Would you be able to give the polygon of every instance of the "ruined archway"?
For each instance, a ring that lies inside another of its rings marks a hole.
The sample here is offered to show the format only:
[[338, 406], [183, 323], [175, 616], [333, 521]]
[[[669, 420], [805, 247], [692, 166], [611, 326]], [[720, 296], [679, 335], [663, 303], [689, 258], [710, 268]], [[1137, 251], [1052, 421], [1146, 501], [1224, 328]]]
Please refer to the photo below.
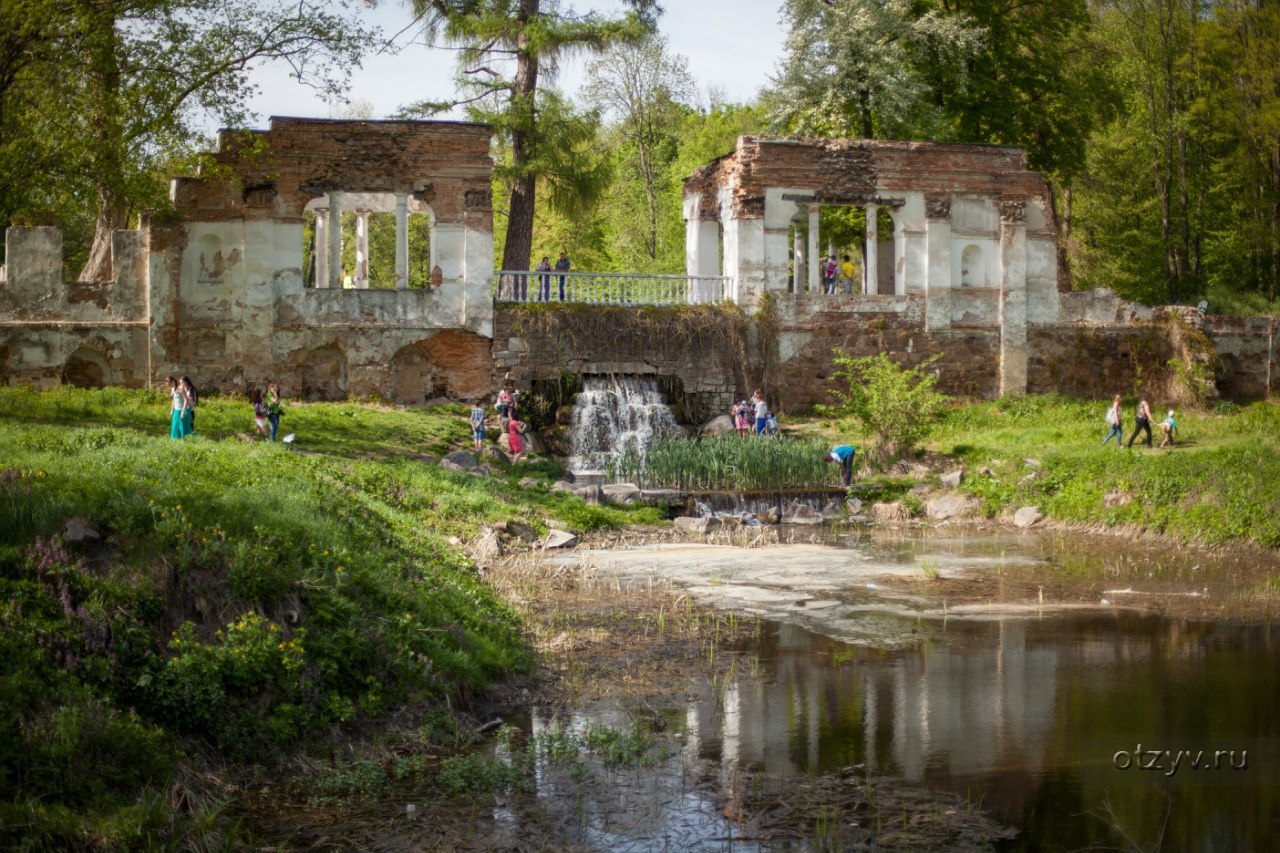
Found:
[[345, 399], [347, 392], [347, 361], [343, 352], [335, 346], [324, 346], [316, 349], [309, 353], [300, 370], [301, 386], [298, 397], [314, 401], [333, 401]]
[[444, 374], [434, 363], [423, 342], [400, 348], [390, 362], [391, 384], [391, 397], [395, 402], [408, 405], [420, 404], [430, 399], [448, 395], [448, 386]]
[[63, 367], [61, 374], [61, 383], [80, 388], [103, 388], [112, 384], [112, 375], [109, 363], [102, 353], [87, 347], [80, 347], [69, 356]]

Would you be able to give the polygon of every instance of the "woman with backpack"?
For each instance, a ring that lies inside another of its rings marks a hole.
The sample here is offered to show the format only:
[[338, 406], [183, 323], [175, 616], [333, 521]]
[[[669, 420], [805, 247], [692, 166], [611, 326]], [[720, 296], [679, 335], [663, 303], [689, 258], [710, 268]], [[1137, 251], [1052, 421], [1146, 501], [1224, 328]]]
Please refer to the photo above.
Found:
[[1109, 433], [1102, 443], [1104, 447], [1110, 440], [1112, 436], [1116, 437], [1118, 448], [1124, 448], [1124, 440], [1121, 411], [1121, 395], [1116, 394], [1113, 401], [1106, 414], [1106, 421], [1110, 428]]

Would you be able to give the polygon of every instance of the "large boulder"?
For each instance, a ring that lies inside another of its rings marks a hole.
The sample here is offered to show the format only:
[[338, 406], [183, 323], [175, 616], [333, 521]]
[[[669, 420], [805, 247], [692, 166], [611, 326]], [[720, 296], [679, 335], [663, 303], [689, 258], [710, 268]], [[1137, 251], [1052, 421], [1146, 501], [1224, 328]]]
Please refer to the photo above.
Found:
[[781, 520], [782, 524], [821, 524], [824, 520], [823, 515], [809, 505], [794, 500], [783, 512]]
[[979, 501], [971, 497], [955, 494], [949, 494], [928, 500], [925, 504], [925, 513], [928, 518], [936, 520], [944, 520], [963, 517], [969, 515], [977, 508]]
[[1034, 506], [1028, 506], [1019, 509], [1014, 515], [1014, 523], [1017, 527], [1025, 529], [1032, 526], [1042, 519], [1042, 515], [1038, 508]]
[[574, 492], [578, 487], [573, 483], [566, 480], [558, 480], [550, 487], [552, 491], [559, 492]]
[[577, 486], [572, 489], [573, 493], [581, 498], [586, 502], [592, 504], [598, 504], [602, 502], [602, 497], [601, 486], [593, 484]]
[[696, 517], [682, 516], [674, 519], [674, 524], [677, 530], [687, 534], [705, 534], [717, 529], [720, 525], [719, 520], [712, 516]]
[[653, 506], [681, 506], [685, 501], [683, 493], [676, 489], [649, 489], [642, 490], [640, 498], [642, 503]]
[[771, 525], [780, 523], [781, 517], [781, 513], [777, 507], [771, 506], [763, 509], [756, 513], [756, 517], [762, 524]]
[[510, 458], [507, 453], [495, 446], [491, 445], [487, 445], [481, 453], [485, 458], [492, 459], [504, 465], [510, 464]]
[[702, 435], [715, 437], [716, 436], [735, 432], [735, 427], [732, 418], [728, 415], [719, 415], [706, 423], [702, 426], [700, 431]]
[[877, 524], [898, 524], [909, 520], [912, 516], [910, 509], [900, 502], [885, 503], [881, 502], [871, 505], [871, 516]]
[[963, 481], [964, 477], [964, 469], [959, 469], [943, 474], [940, 478], [940, 484], [946, 488], [958, 488]]
[[602, 498], [605, 503], [622, 504], [634, 504], [639, 502], [641, 498], [641, 490], [637, 485], [628, 483], [620, 484], [607, 484], [600, 487]]
[[479, 467], [479, 463], [475, 456], [469, 452], [461, 450], [457, 450], [447, 454], [440, 462], [441, 467], [446, 467], [452, 470], [464, 470], [468, 471], [473, 470]]
[[543, 540], [543, 547], [547, 549], [571, 548], [576, 545], [578, 540], [576, 535], [564, 530], [552, 529]]

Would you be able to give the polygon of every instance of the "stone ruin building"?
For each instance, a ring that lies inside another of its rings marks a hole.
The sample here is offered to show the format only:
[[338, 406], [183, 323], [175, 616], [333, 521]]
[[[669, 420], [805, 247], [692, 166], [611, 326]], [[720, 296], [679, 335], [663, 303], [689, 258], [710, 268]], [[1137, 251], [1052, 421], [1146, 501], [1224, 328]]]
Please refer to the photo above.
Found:
[[[222, 133], [212, 166], [199, 177], [174, 179], [170, 189], [175, 215], [114, 236], [112, 282], [64, 282], [61, 234], [54, 228], [9, 228], [6, 233], [6, 281], [0, 288], [0, 374], [10, 383], [141, 386], [162, 381], [167, 373], [190, 374], [200, 385], [235, 390], [275, 378], [294, 395], [317, 400], [378, 395], [414, 403], [445, 395], [463, 397], [487, 393], [490, 379], [492, 237], [490, 127], [457, 122], [355, 121], [273, 118], [267, 131]], [[376, 212], [395, 212], [395, 289], [367, 289], [368, 216]], [[429, 216], [431, 285], [408, 289], [408, 217]], [[356, 218], [356, 263], [351, 290], [341, 287], [341, 211], [352, 211]], [[313, 214], [314, 241], [304, 246], [304, 223]]]
[[[212, 169], [172, 183], [173, 215], [115, 235], [113, 281], [64, 282], [60, 234], [53, 228], [8, 228], [0, 296], [0, 380], [10, 383], [144, 386], [173, 373], [189, 373], [200, 385], [234, 390], [276, 378], [290, 396], [318, 399], [379, 395], [402, 403], [486, 395], [503, 375], [525, 386], [558, 382], [562, 374], [624, 373], [657, 375], [695, 418], [717, 413], [758, 384], [780, 410], [825, 400], [836, 346], [855, 356], [883, 352], [915, 365], [934, 354], [941, 390], [974, 398], [1047, 391], [1104, 396], [1133, 391], [1194, 340], [1209, 341], [1219, 390], [1230, 396], [1257, 397], [1274, 391], [1278, 319], [1207, 316], [1126, 302], [1105, 289], [1072, 293], [1060, 287], [1056, 222], [1049, 188], [1016, 147], [742, 136], [733, 151], [692, 173], [684, 185], [688, 302], [704, 301], [707, 286], [751, 312], [765, 306], [775, 314], [771, 338], [754, 329], [745, 354], [703, 337], [655, 340], [621, 326], [596, 343], [520, 323], [521, 309], [495, 300], [489, 126], [455, 122], [361, 121], [273, 118], [267, 131], [222, 133]], [[865, 272], [852, 293], [822, 293], [818, 262], [828, 251], [818, 212], [829, 205], [865, 210], [869, 237], [855, 254]], [[395, 286], [369, 287], [369, 216], [395, 214]], [[408, 223], [425, 215], [430, 225], [428, 286], [409, 287]], [[342, 269], [342, 211], [355, 216], [355, 269]]]

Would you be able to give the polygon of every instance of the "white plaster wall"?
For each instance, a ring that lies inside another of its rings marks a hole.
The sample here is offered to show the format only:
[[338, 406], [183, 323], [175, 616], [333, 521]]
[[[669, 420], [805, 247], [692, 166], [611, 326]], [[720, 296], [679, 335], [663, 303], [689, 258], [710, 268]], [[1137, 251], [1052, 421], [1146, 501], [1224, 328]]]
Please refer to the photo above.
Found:
[[1055, 241], [1051, 239], [1027, 237], [1026, 242], [1026, 278], [1028, 322], [1040, 324], [1057, 323], [1059, 316], [1059, 294], [1057, 290], [1057, 250]]
[[929, 256], [926, 237], [927, 229], [925, 201], [924, 194], [919, 192], [907, 192], [903, 206], [898, 209], [895, 220], [897, 230], [895, 243], [900, 234], [901, 240], [895, 251], [895, 257], [900, 258], [903, 266], [901, 275], [895, 274], [895, 294], [920, 294], [927, 290]]
[[927, 300], [926, 321], [929, 329], [946, 328], [951, 324], [951, 294], [953, 270], [952, 261], [952, 250], [953, 244], [950, 221], [946, 220], [934, 220], [927, 223], [925, 242], [927, 258]]
[[953, 227], [952, 250], [952, 287], [961, 289], [963, 278], [962, 272], [965, 266], [964, 250], [971, 245], [977, 246], [981, 252], [981, 260], [976, 270], [970, 270], [968, 287], [982, 288], [1000, 286], [1001, 280], [999, 244], [994, 237], [955, 236]]
[[765, 290], [788, 291], [790, 284], [790, 232], [794, 219], [800, 211], [800, 206], [795, 202], [781, 198], [785, 194], [812, 194], [812, 189], [794, 188], [766, 188], [765, 193], [763, 274]]
[[494, 265], [492, 233], [468, 227], [464, 233], [465, 246], [463, 301], [461, 313], [461, 324], [466, 328], [485, 337], [493, 337], [493, 300], [490, 284]]

